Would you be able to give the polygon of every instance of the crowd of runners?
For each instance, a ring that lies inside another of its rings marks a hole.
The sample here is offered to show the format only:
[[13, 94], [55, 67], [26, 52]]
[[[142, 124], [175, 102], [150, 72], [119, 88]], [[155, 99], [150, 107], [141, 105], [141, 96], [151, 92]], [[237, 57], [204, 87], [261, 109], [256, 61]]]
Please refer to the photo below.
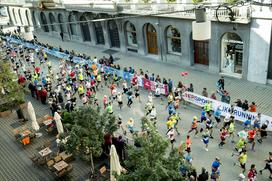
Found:
[[[2, 40], [1, 43], [1, 52], [5, 54], [13, 70], [18, 76], [18, 83], [27, 87], [30, 91], [31, 95], [43, 104], [49, 104], [52, 113], [66, 111], [71, 112], [79, 106], [86, 106], [90, 105], [98, 107], [114, 115], [113, 105], [117, 107], [121, 110], [126, 106], [133, 109], [133, 103], [136, 101], [142, 102], [145, 106], [145, 116], [156, 125], [157, 121], [157, 111], [153, 99], [159, 99], [161, 104], [167, 101], [166, 108], [168, 115], [167, 121], [165, 123], [168, 130], [166, 134], [173, 148], [176, 138], [180, 133], [180, 129], [177, 124], [182, 120], [179, 114], [180, 105], [183, 101], [182, 94], [186, 91], [194, 92], [193, 83], [186, 87], [181, 81], [175, 86], [171, 79], [162, 78], [158, 75], [140, 70], [136, 70], [131, 67], [124, 67], [123, 70], [128, 72], [134, 75], [129, 82], [114, 74], [109, 73], [105, 71], [106, 66], [110, 66], [117, 69], [121, 69], [119, 65], [114, 64], [114, 60], [112, 56], [108, 58], [104, 57], [100, 59], [96, 57], [91, 58], [84, 55], [80, 56], [89, 60], [87, 64], [80, 63], [76, 64], [70, 62], [63, 59], [59, 60], [58, 67], [53, 67], [49, 55], [42, 49], [38, 50], [26, 48], [22, 44], [18, 45]], [[268, 122], [261, 124], [261, 113], [253, 121], [249, 116], [248, 120], [243, 123], [244, 129], [238, 132], [236, 130], [236, 123], [233, 114], [233, 109], [230, 109], [228, 114], [223, 118], [219, 106], [214, 112], [210, 103], [206, 103], [201, 109], [201, 113], [197, 113], [192, 119], [191, 127], [187, 132], [186, 140], [179, 144], [179, 152], [189, 164], [192, 162], [191, 148], [192, 142], [190, 138], [199, 136], [205, 150], [209, 152], [209, 141], [217, 136], [222, 140], [218, 143], [218, 149], [224, 149], [225, 144], [233, 143], [234, 149], [232, 156], [238, 161], [233, 164], [241, 167], [241, 173], [238, 179], [245, 180], [254, 181], [258, 173], [261, 174], [267, 169], [270, 174], [269, 178], [272, 179], [272, 152], [269, 152], [267, 158], [265, 158], [265, 167], [257, 172], [255, 164], [247, 165], [248, 158], [247, 153], [250, 151], [255, 152], [255, 147], [257, 143], [262, 145], [263, 139], [267, 137], [267, 130]], [[210, 173], [203, 167], [201, 174], [197, 175], [196, 171], [183, 174], [188, 174], [190, 180], [195, 180], [202, 181], [210, 179], [215, 180], [219, 180], [220, 176], [220, 168], [222, 165], [218, 156], [212, 163]], [[141, 91], [146, 91], [139, 86], [137, 76], [140, 76], [156, 83], [156, 85], [161, 84], [167, 86], [169, 95], [162, 95], [158, 85], [154, 92], [150, 92], [147, 97], [141, 97]], [[222, 102], [230, 103], [230, 99], [229, 92], [225, 90], [224, 80], [223, 76], [217, 83], [217, 92], [221, 97]], [[256, 105], [253, 101], [249, 106], [247, 99], [243, 103], [240, 99], [236, 101], [236, 105], [242, 108], [253, 112], [257, 111]], [[119, 128], [132, 133], [136, 131], [133, 118], [131, 118]], [[109, 89], [110, 94], [98, 97], [98, 93], [105, 89]], [[78, 54], [74, 52], [65, 51], [59, 47], [58, 51], [69, 53], [71, 59]], [[203, 88], [202, 96], [208, 97], [207, 89]], [[213, 135], [214, 129], [220, 129], [220, 135]], [[216, 99], [216, 92], [213, 92], [210, 97]]]

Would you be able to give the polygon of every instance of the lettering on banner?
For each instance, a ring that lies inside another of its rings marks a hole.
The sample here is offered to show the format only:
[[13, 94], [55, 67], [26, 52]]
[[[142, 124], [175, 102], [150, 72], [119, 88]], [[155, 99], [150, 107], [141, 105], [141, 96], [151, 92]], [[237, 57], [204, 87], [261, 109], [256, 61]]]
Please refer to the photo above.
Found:
[[[212, 107], [214, 110], [220, 107], [221, 113], [222, 116], [226, 116], [228, 113], [231, 107], [229, 104], [215, 100], [198, 95], [194, 93], [189, 92], [185, 92], [183, 95], [183, 97], [185, 100], [194, 104], [202, 107], [205, 103], [210, 102], [212, 102]], [[256, 120], [257, 113], [255, 113], [247, 111], [243, 111], [242, 109], [238, 107], [234, 107], [234, 109], [233, 116], [234, 116], [236, 120], [244, 122], [245, 121], [250, 117], [252, 121], [253, 124], [254, 120], [255, 118]], [[268, 121], [268, 131], [272, 131], [272, 117], [265, 115], [261, 115], [261, 124], [266, 123], [264, 122]]]

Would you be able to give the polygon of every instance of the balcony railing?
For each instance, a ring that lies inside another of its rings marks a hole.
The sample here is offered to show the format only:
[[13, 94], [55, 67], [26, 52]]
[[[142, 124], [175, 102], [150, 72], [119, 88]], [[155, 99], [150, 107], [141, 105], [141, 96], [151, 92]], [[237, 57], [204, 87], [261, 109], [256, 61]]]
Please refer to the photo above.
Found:
[[117, 4], [115, 2], [107, 1], [97, 1], [99, 0], [91, 1], [86, 0], [84, 1], [72, 2], [68, 1], [70, 2], [65, 1], [64, 4], [65, 9], [74, 11], [80, 11], [95, 12], [116, 13], [118, 12]]
[[[194, 10], [195, 6], [193, 5], [188, 5], [172, 3], [167, 3], [159, 4], [155, 3], [152, 3], [148, 4], [130, 4], [130, 7], [121, 5], [119, 3], [118, 7], [120, 6], [124, 8], [118, 8], [123, 10], [120, 13], [138, 15], [136, 14], [145, 15], [151, 15], [165, 17], [171, 17], [185, 19], [195, 19], [195, 15]], [[251, 14], [250, 6], [243, 6], [241, 7], [235, 7], [231, 8], [234, 14], [234, 18], [236, 23], [241, 23], [246, 24], [250, 22]], [[230, 11], [227, 9], [222, 9], [220, 8], [219, 10], [207, 8], [207, 14], [208, 18], [212, 21], [216, 21], [229, 22], [230, 20], [229, 15]]]

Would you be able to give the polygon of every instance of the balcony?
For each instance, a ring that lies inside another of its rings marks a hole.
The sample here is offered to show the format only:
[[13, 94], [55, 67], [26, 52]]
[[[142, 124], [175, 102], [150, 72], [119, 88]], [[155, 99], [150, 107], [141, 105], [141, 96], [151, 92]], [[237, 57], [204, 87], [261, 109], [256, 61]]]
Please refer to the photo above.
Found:
[[111, 13], [115, 14], [118, 12], [117, 5], [115, 2], [109, 1], [87, 0], [83, 0], [85, 1], [77, 1], [79, 2], [71, 1], [64, 1], [64, 6], [66, 10], [71, 11], [88, 12], [106, 13]]
[[25, 4], [24, 7], [32, 7], [36, 8], [51, 9], [61, 9], [65, 8], [63, 6], [62, 0], [25, 0]]
[[[136, 4], [129, 4], [131, 5], [123, 4], [118, 4], [118, 9], [120, 9], [119, 13], [131, 15], [146, 15], [162, 17], [167, 17], [185, 19], [195, 19], [195, 14], [193, 9], [197, 6], [192, 5], [188, 5], [173, 3], [160, 3], [162, 4], [154, 3], [150, 3], [146, 4], [142, 3], [138, 3]], [[250, 22], [251, 16], [251, 10], [249, 5], [244, 5], [246, 6], [239, 7], [235, 7], [231, 8], [233, 12], [235, 21], [232, 21], [236, 23], [247, 24]], [[229, 22], [230, 22], [229, 15], [230, 11], [225, 8], [221, 8], [217, 10], [213, 9], [206, 9], [208, 19], [212, 21]], [[216, 16], [217, 13], [217, 18]]]
[[25, 2], [24, 0], [0, 0], [0, 5], [5, 5], [10, 6], [8, 5], [18, 6], [22, 6], [26, 3]]

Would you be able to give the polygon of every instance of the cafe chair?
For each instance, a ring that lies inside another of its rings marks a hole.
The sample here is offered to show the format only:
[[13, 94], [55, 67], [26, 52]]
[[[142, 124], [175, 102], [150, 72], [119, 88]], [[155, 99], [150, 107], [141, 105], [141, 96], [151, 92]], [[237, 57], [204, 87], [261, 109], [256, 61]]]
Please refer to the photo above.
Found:
[[53, 165], [55, 164], [54, 160], [50, 160], [48, 161], [47, 162], [47, 167], [50, 169], [48, 170], [53, 170]]
[[66, 175], [66, 170], [63, 170], [59, 172], [55, 172], [55, 174], [58, 178], [62, 177]]
[[43, 146], [44, 148], [52, 146], [51, 145], [51, 141], [49, 140], [45, 140]]
[[72, 165], [70, 163], [69, 165], [66, 169], [67, 172], [71, 172], [73, 169]]
[[30, 158], [32, 162], [32, 165], [35, 167], [37, 164], [39, 159], [40, 158], [35, 155], [37, 154], [34, 154], [32, 158], [31, 156]]
[[54, 159], [56, 163], [62, 160], [61, 156], [59, 155], [57, 155]]

